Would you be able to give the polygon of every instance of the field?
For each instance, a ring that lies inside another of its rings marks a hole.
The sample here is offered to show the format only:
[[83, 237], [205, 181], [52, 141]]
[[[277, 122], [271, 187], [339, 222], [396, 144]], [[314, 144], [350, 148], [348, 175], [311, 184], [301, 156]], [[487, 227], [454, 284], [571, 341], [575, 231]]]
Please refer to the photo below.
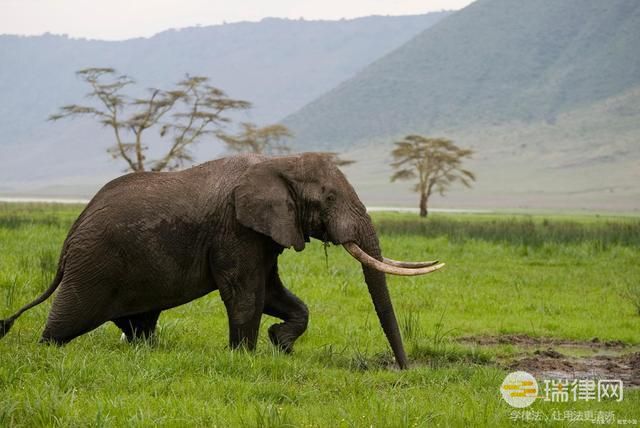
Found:
[[[393, 259], [440, 259], [448, 264], [442, 271], [423, 277], [389, 277], [389, 285], [412, 367], [398, 372], [374, 313], [358, 264], [341, 248], [314, 243], [303, 252], [286, 251], [282, 258], [280, 271], [286, 284], [309, 305], [311, 316], [308, 332], [297, 342], [294, 355], [281, 355], [270, 346], [265, 330], [275, 320], [264, 316], [258, 352], [228, 351], [226, 316], [217, 292], [173, 310], [162, 312], [157, 340], [131, 345], [121, 342], [119, 329], [109, 323], [61, 348], [37, 344], [51, 301], [24, 314], [0, 344], [0, 426], [325, 426], [329, 427], [394, 426], [508, 426], [516, 419], [544, 417], [533, 425], [570, 425], [567, 415], [593, 413], [606, 420], [640, 422], [640, 252], [640, 222], [637, 218], [459, 214], [435, 214], [425, 221], [412, 214], [374, 213], [384, 253]], [[61, 244], [81, 206], [0, 204], [0, 318], [5, 318], [39, 294], [53, 277]], [[538, 400], [526, 412], [511, 408], [501, 397], [499, 388], [506, 374], [516, 368], [531, 371], [539, 379], [584, 373], [624, 380], [624, 400], [549, 402]]]

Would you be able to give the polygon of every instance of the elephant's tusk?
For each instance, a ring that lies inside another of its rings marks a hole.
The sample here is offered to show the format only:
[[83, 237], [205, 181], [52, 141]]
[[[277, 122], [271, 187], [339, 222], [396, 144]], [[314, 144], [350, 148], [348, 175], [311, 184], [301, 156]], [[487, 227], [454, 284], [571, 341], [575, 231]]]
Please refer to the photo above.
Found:
[[418, 268], [429, 267], [438, 264], [439, 261], [435, 260], [436, 261], [409, 262], [403, 261], [399, 261], [383, 257], [383, 262], [389, 265], [394, 266], [405, 268], [411, 268], [413, 269]]
[[365, 252], [356, 244], [352, 242], [349, 242], [342, 245], [350, 254], [350, 255], [363, 264], [378, 271], [391, 274], [405, 276], [412, 276], [421, 275], [433, 272], [444, 266], [444, 262], [433, 266], [418, 268], [408, 268], [395, 266], [387, 264], [374, 258]]

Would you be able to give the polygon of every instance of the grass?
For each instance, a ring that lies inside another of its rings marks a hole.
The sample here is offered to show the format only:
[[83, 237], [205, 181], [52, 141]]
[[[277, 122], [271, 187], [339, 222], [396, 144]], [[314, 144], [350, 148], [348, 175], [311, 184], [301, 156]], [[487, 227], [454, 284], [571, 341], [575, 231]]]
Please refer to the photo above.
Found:
[[513, 216], [490, 214], [472, 215], [473, 221], [469, 221], [469, 214], [453, 216], [436, 216], [428, 221], [416, 221], [414, 217], [396, 213], [382, 213], [377, 216], [379, 233], [393, 235], [418, 235], [429, 238], [444, 236], [457, 243], [473, 240], [481, 240], [501, 244], [539, 247], [545, 244], [554, 244], [559, 245], [589, 243], [606, 248], [617, 245], [621, 246], [640, 247], [640, 221], [613, 217], [580, 217], [576, 218], [556, 216], [551, 218], [540, 216], [536, 217], [527, 215]]
[[[438, 259], [448, 262], [444, 271], [424, 277], [388, 277], [391, 293], [413, 368], [403, 372], [393, 369], [391, 354], [371, 306], [359, 267], [341, 248], [328, 247], [326, 264], [323, 245], [315, 241], [302, 253], [287, 251], [281, 258], [281, 273], [286, 284], [309, 305], [311, 316], [308, 332], [297, 342], [294, 355], [281, 355], [269, 345], [265, 329], [276, 320], [264, 316], [258, 352], [228, 351], [226, 316], [217, 292], [162, 314], [157, 341], [132, 345], [119, 342], [119, 330], [109, 323], [61, 348], [37, 345], [50, 301], [26, 313], [0, 343], [0, 426], [252, 426], [272, 427], [303, 426], [509, 426], [512, 410], [500, 397], [498, 389], [507, 372], [497, 364], [503, 349], [459, 344], [453, 339], [467, 335], [519, 333], [575, 339], [619, 340], [640, 344], [640, 318], [636, 300], [640, 269], [639, 220], [632, 218], [549, 218], [524, 216], [436, 215], [425, 221], [409, 214], [375, 213], [384, 252], [395, 259]], [[55, 271], [59, 248], [81, 206], [0, 204], [0, 317], [6, 317], [46, 288]], [[535, 403], [532, 408], [550, 414], [555, 410], [615, 411], [618, 418], [640, 419], [640, 392], [626, 389], [623, 403]]]

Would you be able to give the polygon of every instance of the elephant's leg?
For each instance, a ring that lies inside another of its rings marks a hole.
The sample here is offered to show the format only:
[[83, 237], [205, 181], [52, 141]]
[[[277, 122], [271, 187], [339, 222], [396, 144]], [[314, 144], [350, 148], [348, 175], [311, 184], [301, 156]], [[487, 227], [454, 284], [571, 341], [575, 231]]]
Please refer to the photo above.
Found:
[[270, 327], [268, 331], [271, 342], [283, 351], [287, 353], [291, 352], [293, 344], [306, 330], [308, 323], [308, 318], [309, 314], [308, 309], [304, 302], [286, 288], [284, 287], [278, 274], [277, 264], [273, 270], [267, 283], [265, 300], [264, 313], [282, 319], [283, 323], [275, 324]]
[[161, 311], [157, 310], [118, 318], [112, 320], [123, 332], [126, 337], [127, 341], [131, 342], [137, 339], [148, 339], [152, 337], [155, 331], [156, 325]]
[[227, 311], [229, 326], [229, 344], [232, 349], [242, 347], [252, 350], [256, 347], [260, 323], [264, 305], [265, 274], [261, 268], [248, 268], [240, 272], [228, 273], [216, 273], [215, 279]]
[[65, 344], [77, 337], [96, 328], [108, 320], [105, 307], [101, 305], [104, 300], [101, 292], [96, 290], [92, 298], [88, 298], [86, 293], [78, 293], [71, 282], [63, 280], [54, 299], [40, 342], [61, 345]]

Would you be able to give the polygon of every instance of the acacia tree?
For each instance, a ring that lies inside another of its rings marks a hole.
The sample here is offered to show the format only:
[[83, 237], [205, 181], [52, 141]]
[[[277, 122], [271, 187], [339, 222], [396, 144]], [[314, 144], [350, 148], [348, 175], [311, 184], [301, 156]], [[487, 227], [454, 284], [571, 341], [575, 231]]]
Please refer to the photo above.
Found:
[[[247, 152], [261, 154], [279, 155], [292, 152], [291, 148], [283, 140], [294, 136], [289, 129], [283, 125], [279, 124], [269, 125], [261, 128], [251, 123], [245, 122], [241, 124], [242, 129], [238, 135], [229, 135], [219, 132], [218, 137], [223, 140], [231, 151], [238, 152]], [[332, 152], [324, 152], [336, 166], [347, 166], [357, 162], [353, 160], [342, 159], [338, 153]]]
[[229, 135], [222, 132], [218, 133], [218, 137], [225, 142], [230, 150], [236, 152], [248, 152], [260, 154], [285, 154], [291, 151], [290, 147], [283, 141], [294, 136], [285, 125], [275, 124], [262, 127], [258, 127], [252, 123], [243, 122], [241, 125], [241, 131], [236, 135]]
[[424, 217], [428, 215], [428, 199], [435, 190], [443, 196], [453, 182], [460, 181], [464, 186], [471, 187], [471, 181], [475, 181], [475, 175], [470, 171], [462, 168], [463, 159], [471, 157], [474, 151], [468, 149], [463, 149], [454, 144], [451, 140], [440, 138], [429, 138], [418, 135], [408, 135], [403, 140], [394, 143], [395, 147], [391, 153], [394, 161], [391, 166], [396, 170], [392, 176], [390, 181], [403, 180], [418, 180], [413, 190], [420, 194], [420, 216]]
[[[173, 90], [149, 89], [149, 96], [145, 98], [132, 98], [122, 93], [124, 88], [134, 83], [133, 79], [125, 75], [118, 75], [113, 68], [88, 68], [77, 71], [76, 75], [90, 85], [91, 89], [87, 96], [97, 101], [97, 106], [90, 106], [74, 104], [61, 107], [58, 113], [52, 115], [48, 118], [53, 121], [68, 117], [91, 116], [95, 118], [103, 125], [112, 129], [115, 137], [115, 144], [107, 150], [115, 160], [120, 158], [126, 162], [128, 171], [138, 172], [148, 170], [159, 171], [177, 169], [194, 160], [189, 149], [203, 136], [209, 134], [217, 135], [222, 124], [229, 122], [229, 118], [223, 115], [226, 111], [249, 108], [251, 104], [246, 101], [231, 99], [221, 90], [208, 84], [208, 78], [201, 76], [186, 76]], [[146, 155], [148, 148], [143, 141], [143, 133], [152, 128], [158, 129], [160, 137], [171, 137], [171, 143], [165, 155], [157, 159], [149, 160]]]

